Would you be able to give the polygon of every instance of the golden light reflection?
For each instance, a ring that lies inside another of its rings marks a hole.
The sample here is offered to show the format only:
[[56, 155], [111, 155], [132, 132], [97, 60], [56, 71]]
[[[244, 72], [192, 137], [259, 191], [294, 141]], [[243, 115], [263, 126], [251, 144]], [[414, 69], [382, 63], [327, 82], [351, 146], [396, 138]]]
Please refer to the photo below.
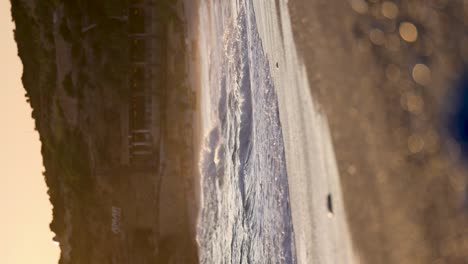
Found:
[[427, 65], [423, 64], [416, 64], [413, 68], [412, 72], [412, 76], [415, 82], [421, 85], [425, 86], [431, 83], [431, 71], [429, 67]]
[[367, 3], [363, 0], [350, 0], [350, 2], [352, 9], [356, 12], [360, 14], [363, 14], [367, 12], [368, 11], [368, 7]]
[[402, 39], [408, 42], [414, 42], [417, 40], [418, 36], [418, 32], [416, 26], [412, 23], [408, 22], [404, 22], [400, 24], [399, 31], [400, 35]]
[[396, 18], [398, 14], [398, 8], [396, 4], [390, 1], [387, 1], [382, 4], [382, 12], [383, 16], [387, 18], [392, 19]]
[[413, 94], [409, 94], [406, 99], [406, 102], [408, 111], [409, 111], [415, 114], [421, 114], [423, 110], [424, 105], [424, 101], [423, 100], [420, 96]]
[[410, 92], [407, 92], [402, 95], [400, 99], [400, 103], [402, 108], [414, 114], [419, 115], [423, 113], [424, 107], [424, 101], [421, 96], [415, 94]]

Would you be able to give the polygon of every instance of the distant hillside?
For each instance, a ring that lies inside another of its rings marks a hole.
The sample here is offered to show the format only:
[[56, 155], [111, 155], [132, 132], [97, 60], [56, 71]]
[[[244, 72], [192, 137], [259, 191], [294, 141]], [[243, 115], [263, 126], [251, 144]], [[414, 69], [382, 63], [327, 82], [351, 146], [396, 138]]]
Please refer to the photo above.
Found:
[[[125, 29], [119, 21], [109, 21], [107, 17], [127, 8], [128, 1], [32, 1], [12, 0], [12, 15], [16, 25], [15, 36], [18, 46], [18, 51], [24, 67], [22, 79], [26, 92], [26, 96], [33, 109], [33, 115], [42, 144], [42, 156], [46, 170], [44, 174], [53, 208], [53, 221], [50, 226], [58, 237], [64, 237], [66, 232], [71, 232], [66, 228], [73, 228], [86, 240], [87, 230], [79, 225], [67, 226], [65, 216], [69, 210], [74, 217], [68, 221], [84, 221], [89, 212], [79, 205], [93, 199], [94, 180], [91, 173], [94, 165], [99, 164], [116, 162], [107, 145], [119, 144], [119, 140], [109, 136], [107, 132], [119, 126], [117, 107], [124, 98], [126, 86], [123, 81], [125, 74], [115, 74], [114, 71], [124, 71], [123, 67], [105, 67], [104, 59], [112, 57], [112, 62], [118, 65], [125, 65], [128, 59], [125, 54], [128, 44], [125, 40], [126, 34]], [[103, 25], [88, 35], [82, 34], [81, 29], [83, 20], [94, 21]], [[72, 257], [80, 254], [81, 248], [72, 245]], [[106, 128], [97, 129], [95, 123], [106, 123]], [[67, 245], [62, 244], [62, 251], [70, 250]], [[104, 89], [110, 85], [115, 89]], [[104, 97], [97, 94], [106, 95], [105, 104]], [[101, 101], [102, 105], [95, 102]]]
[[[163, 257], [168, 258], [171, 253], [162, 253], [166, 245], [159, 242], [159, 182], [158, 167], [154, 168], [155, 173], [147, 173], [134, 181], [136, 170], [122, 165], [122, 149], [126, 148], [126, 135], [121, 133], [123, 127], [129, 126], [122, 116], [130, 99], [129, 78], [131, 56], [128, 23], [130, 0], [80, 0], [76, 1], [54, 0], [12, 0], [12, 16], [16, 26], [14, 34], [24, 69], [22, 78], [27, 100], [33, 108], [33, 116], [42, 144], [42, 153], [45, 170], [44, 175], [53, 209], [53, 220], [50, 226], [60, 244], [62, 253], [60, 263], [133, 263], [125, 259], [136, 260], [131, 254], [138, 255], [143, 263]], [[161, 44], [160, 53], [164, 55], [165, 29], [170, 23], [180, 34], [176, 40], [183, 44], [182, 25], [172, 11], [177, 1], [159, 1], [156, 7], [163, 11], [159, 17], [158, 36]], [[163, 101], [164, 86], [162, 81], [165, 77], [163, 56], [153, 55], [160, 58], [161, 67], [151, 73], [158, 82], [158, 88], [152, 100]], [[158, 109], [155, 113], [163, 121], [165, 111]], [[122, 220], [116, 214], [120, 209], [126, 218]], [[182, 59], [177, 69], [186, 69]], [[143, 198], [138, 198], [138, 192], [142, 192]], [[138, 215], [145, 210], [148, 215]], [[119, 230], [127, 227], [127, 233]], [[187, 235], [184, 228], [178, 228]]]

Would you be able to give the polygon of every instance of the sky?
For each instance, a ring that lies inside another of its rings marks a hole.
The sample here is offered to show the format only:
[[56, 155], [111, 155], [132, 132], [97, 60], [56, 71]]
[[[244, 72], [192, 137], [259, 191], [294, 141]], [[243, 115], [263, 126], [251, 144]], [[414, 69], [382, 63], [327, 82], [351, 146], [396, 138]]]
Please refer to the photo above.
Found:
[[52, 208], [47, 193], [47, 188], [42, 174], [44, 170], [40, 150], [40, 143], [38, 133], [34, 129], [34, 123], [31, 117], [32, 109], [26, 101], [25, 92], [21, 82], [22, 65], [17, 54], [17, 48], [13, 36], [14, 23], [11, 21], [10, 0], [2, 0], [0, 4], [0, 69], [3, 86], [0, 91], [0, 119], [1, 123], [0, 138], [0, 264], [28, 264], [33, 263], [38, 264], [57, 263], [59, 256], [59, 248], [52, 243], [53, 234], [48, 227], [52, 219]]

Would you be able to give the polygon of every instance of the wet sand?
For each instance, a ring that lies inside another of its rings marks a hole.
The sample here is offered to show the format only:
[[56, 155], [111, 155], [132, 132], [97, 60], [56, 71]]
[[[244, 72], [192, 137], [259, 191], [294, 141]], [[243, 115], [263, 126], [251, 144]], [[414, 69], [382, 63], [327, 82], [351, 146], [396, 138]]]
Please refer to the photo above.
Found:
[[[340, 182], [326, 116], [320, 110], [310, 94], [310, 89], [305, 67], [299, 59], [296, 51], [287, 5], [282, 1], [271, 2], [253, 1], [257, 18], [257, 23], [262, 41], [270, 62], [270, 66], [277, 91], [285, 146], [293, 225], [296, 244], [297, 263], [357, 263], [353, 251], [342, 198]], [[327, 201], [329, 194], [334, 212], [329, 212]]]

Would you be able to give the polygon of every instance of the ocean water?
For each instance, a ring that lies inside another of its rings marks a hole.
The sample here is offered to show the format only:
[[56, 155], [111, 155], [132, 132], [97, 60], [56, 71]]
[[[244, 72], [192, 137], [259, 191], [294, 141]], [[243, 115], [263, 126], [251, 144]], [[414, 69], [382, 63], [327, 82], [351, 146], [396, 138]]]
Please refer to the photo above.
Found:
[[202, 1], [200, 8], [201, 12], [200, 27], [206, 30], [200, 34], [202, 68], [202, 92], [204, 139], [200, 157], [200, 168], [202, 193], [200, 218], [198, 222], [197, 237], [200, 247], [200, 263], [296, 263], [294, 239], [289, 198], [285, 153], [276, 92], [271, 75], [270, 66], [257, 30], [256, 17], [251, 0], [225, 1], [207, 1]]

